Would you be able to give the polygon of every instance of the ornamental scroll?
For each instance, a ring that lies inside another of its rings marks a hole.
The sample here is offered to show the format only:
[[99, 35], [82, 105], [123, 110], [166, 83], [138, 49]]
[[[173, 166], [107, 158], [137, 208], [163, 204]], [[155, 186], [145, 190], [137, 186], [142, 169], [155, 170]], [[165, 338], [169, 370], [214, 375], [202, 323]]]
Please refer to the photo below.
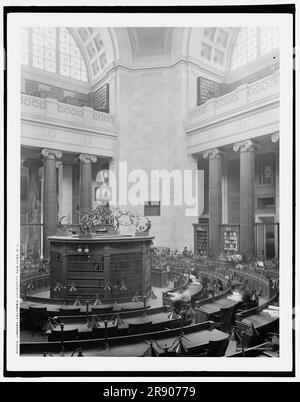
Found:
[[[80, 235], [89, 236], [94, 233], [118, 234], [118, 230], [120, 226], [131, 226], [135, 227], [135, 234], [138, 236], [148, 234], [151, 227], [151, 221], [146, 217], [130, 211], [123, 211], [119, 210], [113, 211], [107, 206], [99, 205], [97, 208], [89, 210], [85, 215], [83, 215], [79, 223]], [[63, 224], [63, 220], [67, 217], [62, 217], [59, 221], [58, 227], [60, 231], [67, 232], [73, 232], [74, 229], [70, 223]]]

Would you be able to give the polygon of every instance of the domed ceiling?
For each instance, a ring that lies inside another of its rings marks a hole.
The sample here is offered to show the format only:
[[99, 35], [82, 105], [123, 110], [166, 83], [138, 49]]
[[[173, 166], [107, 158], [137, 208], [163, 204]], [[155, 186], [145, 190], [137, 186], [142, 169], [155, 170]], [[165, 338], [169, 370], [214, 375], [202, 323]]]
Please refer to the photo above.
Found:
[[231, 52], [237, 29], [226, 27], [187, 28], [163, 27], [139, 27], [117, 28], [78, 27], [70, 29], [73, 33], [78, 43], [87, 62], [90, 81], [96, 80], [111, 63], [118, 61], [127, 65], [133, 64], [142, 59], [145, 63], [148, 57], [149, 64], [154, 61], [166, 61], [166, 55], [169, 61], [177, 61], [172, 59], [172, 55], [181, 58], [189, 58], [199, 63], [225, 72], [228, 68]]

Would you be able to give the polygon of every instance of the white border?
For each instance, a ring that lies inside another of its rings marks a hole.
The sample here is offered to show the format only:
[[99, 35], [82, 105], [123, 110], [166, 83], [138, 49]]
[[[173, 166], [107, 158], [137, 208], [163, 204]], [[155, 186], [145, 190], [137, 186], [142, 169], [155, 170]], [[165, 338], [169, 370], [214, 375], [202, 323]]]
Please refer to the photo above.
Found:
[[291, 196], [292, 159], [291, 150], [292, 128], [291, 124], [292, 102], [292, 83], [291, 79], [292, 61], [291, 37], [292, 33], [292, 16], [276, 14], [228, 14], [224, 15], [216, 14], [121, 14], [106, 14], [105, 18], [97, 14], [36, 14], [9, 14], [8, 19], [8, 56], [7, 60], [8, 74], [8, 131], [7, 135], [8, 147], [7, 167], [9, 174], [7, 182], [8, 198], [8, 233], [7, 266], [13, 268], [7, 270], [8, 307], [7, 314], [8, 321], [7, 352], [7, 369], [13, 371], [87, 371], [113, 371], [117, 369], [126, 371], [149, 370], [154, 372], [158, 369], [157, 360], [128, 357], [120, 358], [87, 357], [83, 359], [62, 358], [57, 362], [57, 358], [21, 357], [16, 353], [15, 330], [16, 283], [15, 272], [16, 239], [19, 239], [19, 208], [20, 124], [20, 72], [18, 36], [18, 26], [65, 26], [67, 21], [67, 26], [102, 26], [128, 26], [274, 26], [279, 26], [281, 31], [280, 55], [281, 71], [280, 156], [280, 226], [280, 255], [281, 317], [280, 321], [281, 339], [281, 357], [277, 359], [258, 358], [254, 359], [212, 358], [207, 359], [183, 358], [167, 358], [159, 360], [159, 370], [163, 371], [178, 370], [179, 377], [181, 371], [282, 371], [291, 370], [291, 328], [292, 324], [291, 291], [292, 258], [291, 251], [291, 229], [292, 225], [291, 212], [292, 201]]

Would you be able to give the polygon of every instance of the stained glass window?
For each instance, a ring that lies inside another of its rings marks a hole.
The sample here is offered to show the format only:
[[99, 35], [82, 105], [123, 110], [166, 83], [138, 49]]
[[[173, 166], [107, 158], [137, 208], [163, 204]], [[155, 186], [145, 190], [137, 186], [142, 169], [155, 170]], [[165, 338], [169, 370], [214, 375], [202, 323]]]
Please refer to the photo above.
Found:
[[231, 63], [231, 70], [235, 70], [235, 69], [248, 63], [254, 60], [260, 56], [265, 54], [275, 49], [279, 46], [279, 29], [270, 27], [266, 28], [247, 27], [245, 28], [241, 28], [236, 39], [233, 51]]
[[[77, 80], [86, 81], [88, 80], [86, 66], [80, 51], [75, 41], [69, 31], [65, 28], [37, 28], [22, 29], [21, 36], [21, 60], [23, 64], [32, 64], [33, 67], [46, 71], [63, 75]], [[29, 55], [32, 55], [32, 62], [30, 59]]]

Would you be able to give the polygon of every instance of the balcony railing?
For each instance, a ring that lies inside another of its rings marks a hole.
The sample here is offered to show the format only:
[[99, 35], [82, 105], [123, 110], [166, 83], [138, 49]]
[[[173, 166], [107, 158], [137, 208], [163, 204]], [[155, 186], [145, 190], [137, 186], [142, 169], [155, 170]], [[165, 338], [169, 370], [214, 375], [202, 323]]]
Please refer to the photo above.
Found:
[[205, 103], [189, 111], [187, 124], [200, 123], [204, 123], [208, 120], [218, 119], [229, 113], [238, 113], [239, 110], [269, 101], [273, 97], [279, 94], [279, 71], [278, 71], [271, 75], [253, 83], [240, 86], [235, 90], [216, 99], [211, 99]]
[[65, 124], [81, 125], [83, 128], [87, 128], [96, 131], [100, 129], [110, 132], [114, 132], [116, 129], [116, 119], [114, 115], [100, 112], [86, 106], [80, 107], [67, 104], [60, 102], [55, 99], [47, 98], [45, 99], [23, 94], [21, 94], [21, 106], [22, 118], [28, 119], [32, 116], [41, 120], [45, 119], [46, 120], [50, 118], [58, 120], [62, 125]]

